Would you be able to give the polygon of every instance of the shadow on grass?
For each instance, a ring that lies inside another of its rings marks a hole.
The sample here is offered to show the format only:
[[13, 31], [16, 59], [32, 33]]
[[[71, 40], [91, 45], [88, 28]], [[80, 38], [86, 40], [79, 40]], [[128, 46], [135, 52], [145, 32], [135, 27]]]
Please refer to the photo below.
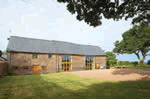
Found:
[[[99, 98], [104, 99], [149, 99], [150, 97], [149, 93], [150, 95], [149, 89], [150, 91], [149, 81], [127, 82], [102, 82], [98, 80], [95, 79], [95, 83], [90, 84], [88, 85], [79, 80], [80, 81], [76, 80], [67, 78], [61, 78], [61, 77], [57, 79], [53, 78], [46, 77], [38, 75], [23, 76], [19, 75], [21, 76], [4, 77], [0, 78], [0, 85], [1, 83], [0, 90], [0, 99], [101, 99]], [[90, 82], [90, 79], [86, 79], [82, 81], [88, 82]], [[52, 75], [47, 74], [50, 76]]]

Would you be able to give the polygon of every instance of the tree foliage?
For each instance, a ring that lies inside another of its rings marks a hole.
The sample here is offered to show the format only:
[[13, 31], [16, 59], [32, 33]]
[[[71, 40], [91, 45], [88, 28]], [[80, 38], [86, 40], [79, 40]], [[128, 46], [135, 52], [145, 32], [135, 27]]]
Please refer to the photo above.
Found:
[[107, 51], [106, 53], [105, 51], [107, 63], [107, 66], [112, 66], [117, 63], [116, 55], [114, 53]]
[[129, 18], [135, 18], [132, 20], [132, 24], [142, 22], [146, 23], [150, 23], [150, 0], [57, 0], [58, 2], [63, 3], [67, 3], [67, 10], [72, 14], [76, 14], [76, 19], [80, 21], [83, 20], [88, 24], [95, 27], [102, 24], [101, 19], [102, 21], [102, 16], [107, 19], [119, 20], [120, 19], [125, 18], [126, 21]]
[[150, 65], [150, 60], [148, 60], [147, 64]]
[[2, 51], [0, 49], [0, 58], [2, 55]]
[[7, 52], [5, 51], [1, 52], [4, 54], [7, 54]]
[[[122, 37], [124, 38], [120, 41], [121, 42], [117, 41], [114, 43], [115, 47], [113, 50], [113, 52], [120, 54], [132, 54], [134, 53], [137, 57], [139, 59], [140, 63], [143, 63], [144, 60], [147, 52], [149, 51], [150, 43], [150, 26], [144, 25], [145, 24], [141, 24], [138, 26], [132, 26], [134, 27], [129, 30], [123, 33]], [[140, 57], [140, 53], [142, 54], [143, 58]]]

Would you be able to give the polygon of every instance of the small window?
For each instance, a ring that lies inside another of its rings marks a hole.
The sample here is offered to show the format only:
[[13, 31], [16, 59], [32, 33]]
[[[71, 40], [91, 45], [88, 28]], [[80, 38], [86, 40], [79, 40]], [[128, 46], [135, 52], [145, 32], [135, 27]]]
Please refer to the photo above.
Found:
[[33, 58], [36, 59], [37, 59], [37, 54], [33, 54]]
[[49, 53], [48, 58], [52, 58], [52, 55], [50, 54]]
[[62, 58], [62, 62], [71, 62], [71, 56], [69, 55], [63, 55]]

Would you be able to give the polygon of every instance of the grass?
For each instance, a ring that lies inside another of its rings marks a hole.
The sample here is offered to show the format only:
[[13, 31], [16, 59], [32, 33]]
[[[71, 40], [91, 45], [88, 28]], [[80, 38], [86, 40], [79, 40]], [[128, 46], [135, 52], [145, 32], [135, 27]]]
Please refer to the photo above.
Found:
[[150, 66], [149, 65], [139, 66], [141, 65], [136, 66], [130, 65], [123, 65], [121, 66], [110, 66], [113, 68], [124, 68], [137, 69], [146, 70], [150, 70]]
[[83, 78], [74, 75], [62, 73], [54, 73], [50, 74], [32, 75], [7, 76], [1, 77], [0, 78], [0, 99], [101, 99], [150, 99], [150, 81], [146, 81], [126, 82], [113, 82], [95, 79]]

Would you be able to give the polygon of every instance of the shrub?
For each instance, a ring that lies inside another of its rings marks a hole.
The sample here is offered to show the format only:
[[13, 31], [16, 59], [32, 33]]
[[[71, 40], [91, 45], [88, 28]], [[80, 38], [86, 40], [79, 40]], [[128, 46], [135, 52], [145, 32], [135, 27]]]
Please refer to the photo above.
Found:
[[87, 67], [83, 67], [84, 70], [88, 70]]
[[136, 61], [132, 62], [131, 61], [131, 65], [137, 66], [138, 64], [138, 62]]
[[148, 60], [147, 64], [150, 65], [150, 60]]
[[106, 66], [106, 69], [110, 69], [110, 66]]
[[130, 65], [134, 65], [134, 66], [138, 65], [138, 62], [136, 61], [132, 62], [126, 61], [118, 61], [117, 64], [118, 66], [122, 66], [127, 65], [125, 66]]
[[8, 72], [8, 76], [12, 76], [14, 74], [12, 72]]
[[116, 65], [117, 62], [116, 55], [112, 52], [107, 51], [106, 53], [105, 51], [107, 63], [107, 66], [112, 66]]
[[128, 61], [124, 61], [123, 64], [126, 65], [130, 65], [130, 62]]
[[123, 62], [124, 61], [118, 61], [117, 64], [120, 65], [124, 65]]

